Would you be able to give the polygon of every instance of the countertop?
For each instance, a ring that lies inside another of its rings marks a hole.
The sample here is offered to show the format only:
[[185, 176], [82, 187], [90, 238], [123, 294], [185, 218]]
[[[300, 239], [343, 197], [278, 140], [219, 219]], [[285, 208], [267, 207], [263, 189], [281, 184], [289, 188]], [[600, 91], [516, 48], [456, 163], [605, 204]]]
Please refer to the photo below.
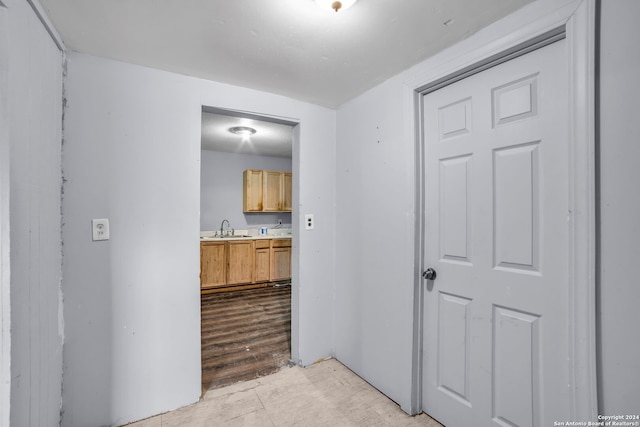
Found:
[[289, 239], [292, 237], [291, 233], [291, 229], [268, 229], [266, 235], [253, 235], [249, 234], [248, 230], [236, 230], [234, 234], [235, 235], [222, 237], [216, 236], [217, 232], [215, 231], [200, 231], [200, 241], [220, 241], [243, 240], [277, 239]]

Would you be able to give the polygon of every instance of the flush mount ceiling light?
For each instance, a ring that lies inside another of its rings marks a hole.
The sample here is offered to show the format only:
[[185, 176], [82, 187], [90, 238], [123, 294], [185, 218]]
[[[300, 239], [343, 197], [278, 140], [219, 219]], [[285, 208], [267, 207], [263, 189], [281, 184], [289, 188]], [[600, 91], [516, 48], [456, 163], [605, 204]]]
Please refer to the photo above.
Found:
[[228, 129], [231, 133], [242, 136], [248, 136], [252, 135], [256, 133], [256, 131], [254, 128], [243, 126], [235, 126], [237, 127], [232, 127]]
[[352, 6], [357, 0], [315, 0], [318, 5], [325, 9], [332, 10], [336, 12], [345, 10]]

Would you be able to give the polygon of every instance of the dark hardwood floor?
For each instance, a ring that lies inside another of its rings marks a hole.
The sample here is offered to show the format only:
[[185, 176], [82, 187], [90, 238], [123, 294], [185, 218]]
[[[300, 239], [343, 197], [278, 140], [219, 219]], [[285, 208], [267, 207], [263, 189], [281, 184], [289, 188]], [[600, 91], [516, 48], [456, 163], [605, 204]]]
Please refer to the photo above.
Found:
[[201, 302], [202, 383], [203, 391], [224, 386], [270, 374], [277, 371], [288, 364], [290, 359], [291, 323], [291, 285], [201, 295]]

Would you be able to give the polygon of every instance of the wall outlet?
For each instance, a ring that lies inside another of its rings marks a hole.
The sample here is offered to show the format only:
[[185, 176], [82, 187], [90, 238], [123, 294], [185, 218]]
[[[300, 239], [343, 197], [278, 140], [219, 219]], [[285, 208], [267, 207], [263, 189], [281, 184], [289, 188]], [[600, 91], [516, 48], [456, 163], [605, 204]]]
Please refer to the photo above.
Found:
[[96, 241], [109, 240], [109, 219], [92, 219], [92, 240]]
[[280, 219], [277, 219], [277, 225], [282, 225], [282, 219], [278, 218]]
[[305, 230], [313, 230], [315, 226], [314, 215], [312, 214], [306, 214], [305, 217]]

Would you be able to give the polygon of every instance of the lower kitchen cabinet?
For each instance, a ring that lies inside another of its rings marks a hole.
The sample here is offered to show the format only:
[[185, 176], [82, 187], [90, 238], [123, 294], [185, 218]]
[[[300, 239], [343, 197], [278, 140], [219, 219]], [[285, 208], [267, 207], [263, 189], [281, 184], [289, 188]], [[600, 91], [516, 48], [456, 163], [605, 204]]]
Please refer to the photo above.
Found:
[[248, 240], [234, 241], [236, 240], [227, 242], [227, 285], [238, 284], [252, 283], [254, 275], [254, 240]]
[[229, 286], [280, 281], [291, 279], [291, 239], [273, 239], [243, 239], [223, 241], [208, 241], [200, 243], [201, 265], [201, 289], [205, 290]]
[[200, 247], [201, 263], [201, 288], [208, 288], [222, 286], [226, 285], [226, 242], [202, 242]]
[[265, 239], [266, 240], [255, 240], [255, 272], [254, 281], [257, 283], [264, 282], [268, 282], [270, 279], [270, 241]]
[[279, 281], [289, 279], [291, 278], [291, 239], [273, 239], [271, 242], [271, 268], [270, 281]]

